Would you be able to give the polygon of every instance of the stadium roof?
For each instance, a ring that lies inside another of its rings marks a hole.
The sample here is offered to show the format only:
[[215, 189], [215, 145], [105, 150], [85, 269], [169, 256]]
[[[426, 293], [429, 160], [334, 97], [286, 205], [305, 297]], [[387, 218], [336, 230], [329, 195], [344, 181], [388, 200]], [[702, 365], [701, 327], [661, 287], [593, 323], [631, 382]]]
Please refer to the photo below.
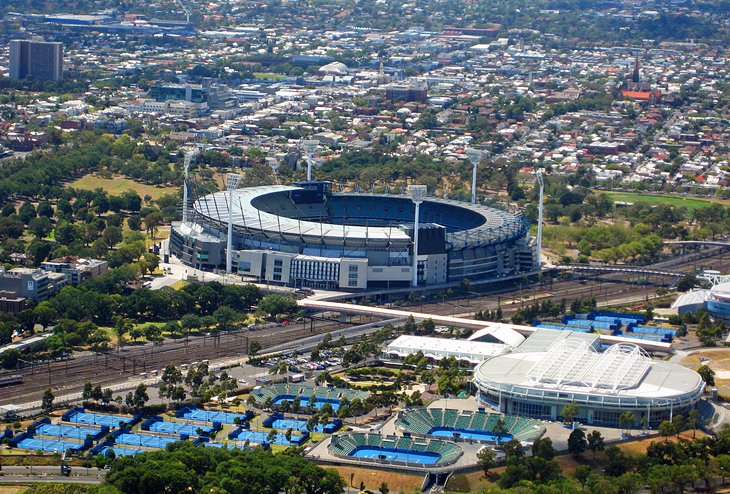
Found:
[[[398, 241], [407, 245], [411, 242], [408, 234], [396, 227], [363, 226], [332, 224], [323, 222], [300, 220], [270, 213], [256, 207], [251, 203], [254, 199], [263, 195], [278, 192], [301, 190], [301, 187], [281, 186], [276, 185], [237, 189], [233, 191], [233, 223], [237, 226], [255, 230], [278, 233], [295, 237], [306, 237], [321, 238], [327, 243], [340, 243], [343, 237], [354, 240], [386, 243]], [[195, 203], [195, 209], [210, 218], [226, 224], [228, 220], [228, 192], [218, 192], [199, 198]]]
[[386, 353], [403, 357], [421, 352], [427, 357], [436, 360], [453, 357], [459, 360], [467, 361], [475, 364], [508, 352], [511, 348], [504, 344], [494, 343], [476, 342], [464, 340], [437, 338], [408, 335], [403, 335], [389, 344], [386, 349]]
[[546, 352], [512, 353], [496, 357], [478, 366], [475, 371], [476, 381], [489, 382], [502, 388], [521, 389], [547, 389], [592, 395], [629, 396], [650, 399], [669, 399], [694, 392], [703, 386], [700, 376], [690, 369], [667, 362], [652, 360], [635, 345], [614, 345], [602, 354], [592, 351], [584, 341], [568, 339], [560, 342]]
[[540, 360], [527, 372], [527, 379], [538, 385], [559, 387], [565, 384], [588, 386], [592, 391], [599, 388], [613, 390], [635, 388], [649, 368], [651, 360], [637, 345], [612, 345], [605, 353], [599, 353], [589, 347], [585, 341], [576, 339], [563, 339], [550, 347]]
[[477, 331], [470, 336], [467, 340], [473, 343], [486, 340], [491, 340], [495, 339], [516, 348], [525, 341], [525, 337], [520, 334], [508, 325], [504, 324], [498, 324]]
[[581, 333], [568, 330], [556, 330], [544, 328], [537, 328], [537, 330], [526, 338], [524, 342], [517, 347], [514, 351], [519, 352], [538, 352], [543, 351], [561, 340], [569, 338], [585, 341], [588, 346], [597, 349], [601, 346], [600, 335], [596, 333]]
[[[269, 238], [286, 238], [290, 240], [330, 245], [343, 245], [343, 241], [356, 245], [408, 247], [412, 242], [408, 233], [399, 227], [410, 219], [395, 219], [392, 225], [362, 225], [321, 222], [305, 216], [298, 218], [300, 206], [285, 200], [278, 194], [303, 189], [293, 186], [274, 185], [234, 189], [232, 203], [232, 218], [235, 228], [254, 232], [260, 232]], [[467, 211], [470, 218], [476, 219], [476, 224], [447, 234], [448, 242], [454, 249], [503, 241], [525, 233], [529, 226], [521, 215], [482, 205], [471, 205], [447, 199], [428, 198], [426, 203], [434, 207], [439, 207], [453, 216], [455, 211]], [[224, 224], [228, 223], [228, 191], [221, 191], [198, 198], [194, 203], [194, 211], [210, 220]], [[385, 212], [387, 201], [410, 201], [409, 196], [364, 194], [333, 194], [334, 197], [375, 199]], [[265, 204], [266, 208], [258, 207]]]

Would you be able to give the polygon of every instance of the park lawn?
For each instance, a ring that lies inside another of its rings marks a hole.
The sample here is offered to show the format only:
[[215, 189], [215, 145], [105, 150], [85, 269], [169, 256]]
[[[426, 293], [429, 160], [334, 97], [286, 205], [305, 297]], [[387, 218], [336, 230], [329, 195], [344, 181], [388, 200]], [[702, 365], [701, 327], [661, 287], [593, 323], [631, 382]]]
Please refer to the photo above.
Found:
[[148, 195], [155, 200], [166, 194], [174, 194], [178, 192], [178, 189], [174, 187], [160, 187], [140, 183], [126, 177], [120, 176], [115, 176], [110, 179], [104, 178], [94, 174], [88, 174], [67, 185], [72, 188], [91, 190], [98, 188], [102, 189], [111, 195], [119, 195], [128, 190], [134, 190], [142, 197]]
[[605, 193], [614, 201], [633, 203], [641, 203], [655, 205], [666, 205], [676, 207], [684, 207], [691, 211], [709, 206], [714, 203], [729, 205], [730, 201], [719, 199], [710, 199], [686, 198], [677, 196], [653, 194], [646, 194], [631, 192], [601, 191], [598, 193]]
[[268, 73], [254, 72], [253, 74], [256, 79], [265, 80], [278, 80], [285, 79], [287, 76], [280, 74], [272, 73]]

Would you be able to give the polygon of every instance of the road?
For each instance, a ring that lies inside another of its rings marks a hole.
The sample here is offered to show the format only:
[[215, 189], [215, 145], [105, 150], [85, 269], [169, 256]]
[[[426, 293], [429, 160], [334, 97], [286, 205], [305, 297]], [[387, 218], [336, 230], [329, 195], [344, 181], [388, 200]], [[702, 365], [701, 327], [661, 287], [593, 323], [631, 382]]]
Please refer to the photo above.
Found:
[[[241, 330], [223, 334], [216, 338], [201, 336], [188, 339], [168, 339], [161, 345], [131, 345], [102, 354], [87, 352], [76, 353], [69, 361], [50, 362], [15, 371], [0, 371], [0, 377], [21, 372], [26, 380], [22, 385], [4, 388], [0, 396], [0, 404], [38, 402], [44, 390], [51, 388], [56, 396], [78, 394], [86, 380], [105, 387], [112, 386], [118, 392], [130, 389], [142, 380], [140, 373], [163, 369], [169, 362], [176, 365], [209, 359], [244, 359], [250, 340], [258, 340], [265, 350], [290, 342], [294, 346], [304, 338], [340, 330], [374, 321], [364, 316], [356, 316], [348, 323], [324, 319], [308, 319], [302, 323], [275, 326], [255, 331]], [[657, 286], [646, 284], [627, 284], [626, 280], [643, 283], [644, 277], [615, 273], [591, 276], [589, 282], [578, 280], [547, 282], [522, 289], [484, 295], [474, 294], [471, 298], [443, 301], [426, 300], [408, 306], [420, 312], [468, 317], [478, 310], [495, 310], [501, 307], [504, 318], [509, 318], [516, 311], [532, 303], [550, 300], [557, 302], [565, 300], [568, 305], [575, 299], [596, 297], [599, 306], [608, 306], [642, 301], [655, 295]], [[707, 249], [700, 254], [702, 264], [725, 272], [730, 271], [730, 255], [724, 254], [724, 249]], [[689, 255], [666, 260], [653, 266], [693, 272], [698, 255]]]

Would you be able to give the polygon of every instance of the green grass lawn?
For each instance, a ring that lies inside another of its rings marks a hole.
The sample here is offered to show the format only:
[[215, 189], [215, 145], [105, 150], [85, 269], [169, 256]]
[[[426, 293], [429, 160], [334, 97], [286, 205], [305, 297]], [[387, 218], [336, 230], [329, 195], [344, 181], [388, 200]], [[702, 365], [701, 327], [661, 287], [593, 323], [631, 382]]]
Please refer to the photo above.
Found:
[[675, 196], [654, 194], [646, 194], [631, 192], [597, 191], [597, 193], [605, 193], [614, 201], [633, 203], [640, 203], [660, 205], [667, 205], [675, 207], [684, 207], [691, 211], [705, 207], [713, 203], [728, 205], [728, 201], [717, 199], [709, 199], [687, 198]]
[[285, 79], [287, 76], [281, 74], [271, 73], [264, 73], [256, 72], [253, 74], [256, 79], [267, 80], [278, 80]]
[[178, 188], [168, 187], [159, 187], [140, 183], [128, 178], [120, 176], [116, 176], [110, 179], [100, 177], [93, 174], [88, 174], [69, 184], [69, 186], [78, 189], [93, 190], [97, 188], [101, 188], [111, 195], [119, 195], [128, 190], [134, 190], [142, 197], [149, 195], [155, 200], [163, 195], [177, 192]]

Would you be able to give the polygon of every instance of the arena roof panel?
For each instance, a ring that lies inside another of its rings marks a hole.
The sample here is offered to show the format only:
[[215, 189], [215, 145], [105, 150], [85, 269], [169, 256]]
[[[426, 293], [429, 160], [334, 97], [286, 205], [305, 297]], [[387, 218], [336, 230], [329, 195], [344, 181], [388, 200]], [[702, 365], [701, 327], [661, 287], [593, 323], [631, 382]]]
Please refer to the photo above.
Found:
[[[679, 396], [695, 393], [703, 386], [700, 376], [690, 369], [666, 362], [651, 360], [643, 354], [628, 352], [628, 348], [610, 349], [603, 354], [586, 355], [583, 359], [591, 359], [591, 362], [578, 363], [574, 370], [563, 368], [573, 373], [561, 378], [559, 373], [562, 363], [568, 362], [565, 358], [561, 358], [560, 354], [574, 351], [577, 347], [567, 347], [559, 351], [525, 353], [512, 353], [496, 357], [478, 366], [475, 370], [475, 380], [506, 390], [510, 389], [521, 390], [520, 393], [531, 393], [529, 389], [580, 393], [588, 395], [630, 397], [650, 399], [674, 399]], [[544, 361], [547, 368], [544, 374], [544, 382], [536, 382], [535, 378], [543, 367], [539, 367]], [[557, 359], [561, 359], [561, 365], [554, 364]], [[582, 377], [576, 376], [579, 372], [583, 373]], [[598, 380], [588, 380], [596, 376]]]

